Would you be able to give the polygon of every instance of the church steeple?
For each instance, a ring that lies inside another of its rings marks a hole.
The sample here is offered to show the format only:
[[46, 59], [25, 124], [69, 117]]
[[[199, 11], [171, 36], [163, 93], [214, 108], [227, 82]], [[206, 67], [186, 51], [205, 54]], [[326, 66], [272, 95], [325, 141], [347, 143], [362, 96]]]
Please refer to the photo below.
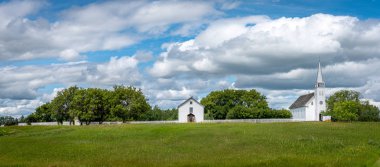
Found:
[[326, 111], [326, 107], [325, 100], [326, 102], [325, 91], [325, 82], [324, 82], [322, 73], [321, 64], [319, 60], [318, 67], [317, 77], [314, 94], [315, 102], [315, 120], [321, 120], [321, 114], [319, 113]]
[[321, 66], [319, 61], [318, 66], [317, 79], [315, 87], [324, 87], [325, 85], [323, 79]]

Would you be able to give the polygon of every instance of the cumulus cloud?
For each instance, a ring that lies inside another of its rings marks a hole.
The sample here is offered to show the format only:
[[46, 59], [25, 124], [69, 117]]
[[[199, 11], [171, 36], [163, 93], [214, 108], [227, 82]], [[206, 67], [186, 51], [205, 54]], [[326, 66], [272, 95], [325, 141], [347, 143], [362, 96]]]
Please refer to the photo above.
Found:
[[[78, 60], [81, 54], [89, 51], [108, 50], [120, 49], [131, 45], [153, 35], [160, 35], [169, 30], [170, 26], [174, 24], [193, 25], [197, 21], [202, 22], [210, 17], [215, 17], [221, 14], [215, 7], [215, 3], [203, 2], [199, 1], [195, 2], [185, 1], [157, 1], [152, 3], [147, 1], [110, 1], [99, 3], [94, 3], [80, 7], [75, 7], [62, 11], [57, 20], [51, 21], [41, 17], [34, 19], [29, 18], [28, 16], [40, 10], [44, 5], [38, 1], [12, 1], [0, 4], [0, 60], [28, 60], [38, 58], [58, 57], [68, 61]], [[179, 30], [183, 27], [179, 25]]]
[[124, 56], [119, 58], [115, 57], [111, 57], [110, 61], [107, 63], [100, 64], [96, 65], [95, 69], [88, 70], [87, 73], [87, 82], [92, 84], [90, 85], [112, 85], [119, 84], [138, 85], [141, 78], [140, 74], [137, 68], [138, 60], [134, 59], [136, 58]]
[[[371, 34], [371, 36], [378, 36], [380, 22], [369, 24], [363, 22], [354, 17], [344, 16], [336, 16], [324, 14], [317, 14], [309, 17], [301, 18], [282, 18], [271, 20], [266, 17], [262, 16], [232, 19], [223, 19], [211, 24], [206, 30], [201, 33], [194, 39], [180, 43], [174, 43], [167, 47], [167, 51], [162, 53], [159, 59], [151, 69], [151, 74], [157, 77], [169, 77], [183, 73], [205, 74], [212, 75], [218, 74], [227, 75], [269, 75], [261, 77], [270, 79], [270, 75], [279, 77], [285, 73], [299, 77], [300, 71], [314, 69], [319, 57], [324, 65], [330, 65], [338, 63], [344, 63], [347, 61], [365, 61], [372, 58], [377, 58], [380, 52], [379, 47], [379, 41], [364, 34]], [[371, 49], [364, 49], [361, 47], [368, 47], [371, 46]], [[331, 86], [339, 86], [338, 81], [336, 84]]]
[[0, 78], [0, 98], [19, 99], [35, 99], [38, 95], [38, 90], [50, 84], [62, 84], [68, 86], [83, 84], [95, 86], [99, 86], [119, 84], [134, 85], [138, 85], [139, 83], [140, 75], [136, 67], [139, 61], [134, 58], [125, 56], [120, 58], [112, 57], [109, 62], [97, 64], [88, 63], [84, 61], [71, 63], [56, 64], [40, 66], [33, 65], [20, 67], [12, 66], [0, 67], [0, 73], [4, 76]]

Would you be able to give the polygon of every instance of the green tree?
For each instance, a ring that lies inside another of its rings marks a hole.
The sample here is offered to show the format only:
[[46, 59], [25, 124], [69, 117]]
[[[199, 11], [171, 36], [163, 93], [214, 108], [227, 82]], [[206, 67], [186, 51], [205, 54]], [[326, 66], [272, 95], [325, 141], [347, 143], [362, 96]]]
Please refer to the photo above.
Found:
[[335, 119], [341, 121], [354, 121], [358, 120], [360, 109], [360, 102], [352, 101], [342, 101], [340, 102], [336, 102], [334, 105], [333, 112], [331, 112], [331, 116]]
[[19, 120], [19, 123], [25, 123], [25, 119], [24, 115], [22, 115]]
[[331, 115], [333, 121], [379, 121], [379, 110], [376, 106], [370, 105], [368, 101], [361, 102], [359, 98], [361, 96], [359, 92], [351, 90], [342, 90], [333, 94], [327, 101], [327, 112], [324, 113], [324, 115]]
[[35, 117], [36, 115], [37, 122], [50, 122], [55, 121], [54, 115], [54, 111], [52, 111], [50, 103], [46, 103], [36, 108]]
[[146, 112], [148, 112], [151, 108], [141, 90], [130, 86], [126, 87], [122, 85], [116, 85], [111, 93], [111, 95], [109, 99], [110, 105], [110, 110], [112, 114], [116, 117], [120, 118], [124, 123], [128, 120], [137, 120], [142, 119], [142, 115]]
[[350, 90], [341, 90], [337, 92], [336, 92], [327, 99], [327, 111], [332, 111], [334, 109], [334, 105], [339, 102], [349, 101], [353, 101], [359, 103], [360, 101], [360, 93], [356, 91]]
[[360, 112], [361, 110], [358, 120], [361, 121], [379, 121], [379, 112], [380, 114], [379, 108], [368, 103], [370, 102], [366, 101], [364, 102], [362, 102], [362, 104], [360, 108]]
[[161, 109], [157, 106], [154, 106], [153, 108], [144, 114], [143, 113], [142, 120], [150, 121], [161, 120], [177, 120], [178, 118], [178, 110], [174, 108], [173, 109], [169, 109], [165, 110]]
[[69, 113], [69, 111], [73, 109], [72, 105], [72, 101], [74, 97], [76, 92], [79, 88], [77, 86], [73, 86], [58, 92], [56, 97], [52, 100], [51, 105], [51, 109], [55, 112], [55, 116], [58, 123], [62, 124], [64, 120], [69, 120], [70, 122], [74, 122], [74, 115]]
[[14, 118], [10, 116], [3, 116], [5, 117], [0, 117], [0, 125], [8, 126], [17, 125], [18, 123], [18, 119]]
[[[268, 104], [264, 95], [262, 95], [254, 89], [250, 90], [241, 90], [227, 89], [220, 91], [214, 91], [209, 94], [201, 100], [201, 104], [205, 106], [205, 110], [206, 116], [212, 119], [226, 119], [229, 111], [231, 110], [230, 118], [235, 117], [235, 116], [240, 118], [244, 115], [247, 115], [247, 112], [250, 111], [259, 112], [263, 110], [269, 110]], [[243, 108], [250, 108], [250, 110], [242, 109]], [[240, 106], [239, 108], [233, 109], [238, 106]], [[251, 117], [253, 116], [248, 116]]]

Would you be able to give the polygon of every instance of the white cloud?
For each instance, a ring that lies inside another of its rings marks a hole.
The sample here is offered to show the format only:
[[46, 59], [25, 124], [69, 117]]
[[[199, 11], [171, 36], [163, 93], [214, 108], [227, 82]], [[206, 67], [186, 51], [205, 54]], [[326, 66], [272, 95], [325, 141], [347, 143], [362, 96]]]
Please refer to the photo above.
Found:
[[4, 99], [0, 99], [0, 116], [10, 116], [19, 117], [22, 115], [28, 115], [34, 111], [35, 111], [35, 108], [43, 104], [44, 103], [39, 100], [18, 100]]
[[196, 45], [200, 47], [209, 48], [214, 48], [219, 46], [225, 42], [238, 37], [242, 35], [243, 34], [247, 33], [249, 30], [250, 25], [252, 25], [269, 21], [269, 18], [265, 16], [251, 16], [247, 17], [239, 18], [225, 19], [219, 20], [212, 23], [206, 30], [202, 32], [195, 38], [195, 42], [194, 45]]
[[93, 85], [100, 85], [104, 84], [108, 85], [123, 84], [130, 84], [134, 85], [138, 83], [141, 79], [141, 77], [137, 68], [138, 60], [134, 59], [136, 58], [124, 56], [119, 58], [115, 57], [111, 57], [110, 61], [107, 63], [102, 64], [98, 64], [96, 67], [96, 71], [89, 71], [87, 81]]
[[[203, 2], [199, 1], [195, 2], [187, 1], [157, 1], [153, 2], [143, 1], [110, 1], [99, 3], [94, 3], [80, 7], [74, 7], [63, 11], [55, 21], [49, 21], [42, 17], [35, 19], [28, 18], [29, 15], [39, 10], [43, 4], [39, 2], [19, 1], [13, 1], [0, 4], [0, 60], [27, 60], [39, 58], [57, 57], [69, 61], [80, 59], [78, 56], [86, 52], [104, 50], [114, 50], [127, 47], [153, 35], [161, 35], [169, 30], [170, 26], [174, 24], [179, 24], [178, 29], [182, 29], [182, 25], [196, 25], [196, 22], [205, 22], [211, 17], [215, 17], [221, 13], [214, 7], [215, 3]], [[178, 31], [174, 29], [169, 31]]]
[[38, 89], [42, 88], [50, 84], [62, 84], [66, 86], [69, 86], [81, 84], [86, 84], [92, 86], [103, 86], [119, 84], [132, 85], [138, 85], [140, 82], [140, 75], [137, 69], [138, 60], [132, 57], [125, 56], [120, 58], [112, 57], [108, 63], [92, 64], [84, 61], [78, 62], [58, 64], [39, 66], [34, 65], [17, 67], [13, 66], [0, 67], [0, 72], [2, 76], [0, 79], [0, 98], [21, 99], [35, 99], [38, 95]]
[[81, 55], [76, 51], [72, 49], [67, 49], [61, 52], [60, 53], [60, 58], [67, 61], [76, 61], [84, 58], [85, 57]]
[[[192, 40], [186, 41], [182, 43], [175, 43], [167, 47], [167, 51], [162, 53], [160, 58], [154, 65], [150, 71], [152, 75], [159, 77], [168, 77], [188, 71], [195, 74], [202, 73], [229, 75], [244, 74], [269, 74], [286, 72], [299, 68], [314, 68], [319, 56], [324, 64], [328, 65], [332, 63], [349, 61], [366, 60], [370, 58], [377, 58], [380, 53], [377, 48], [379, 48], [378, 40], [363, 38], [360, 34], [380, 31], [380, 22], [371, 24], [365, 28], [366, 23], [360, 21], [356, 18], [347, 16], [335, 16], [323, 14], [317, 14], [309, 17], [301, 18], [281, 18], [273, 20], [269, 20], [265, 17], [261, 16], [220, 20], [213, 23], [204, 31]], [[351, 42], [356, 41], [355, 45], [346, 43], [348, 38], [352, 38]], [[360, 49], [360, 46], [371, 46], [371, 49]], [[211, 68], [204, 68], [208, 66]]]

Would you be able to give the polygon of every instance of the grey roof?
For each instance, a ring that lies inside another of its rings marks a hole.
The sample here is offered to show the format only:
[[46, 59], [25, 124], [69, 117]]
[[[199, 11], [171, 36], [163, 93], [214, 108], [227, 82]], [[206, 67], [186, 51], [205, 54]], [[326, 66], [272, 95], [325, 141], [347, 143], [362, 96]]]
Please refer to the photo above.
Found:
[[197, 101], [197, 100], [192, 97], [189, 98], [179, 105], [178, 106], [177, 108], [181, 107], [183, 105], [188, 101], [192, 99], [194, 101], [203, 107], [205, 107]]
[[314, 93], [308, 93], [310, 94], [303, 95], [298, 98], [289, 108], [289, 109], [293, 109], [297, 108], [304, 107], [310, 99], [314, 97]]

